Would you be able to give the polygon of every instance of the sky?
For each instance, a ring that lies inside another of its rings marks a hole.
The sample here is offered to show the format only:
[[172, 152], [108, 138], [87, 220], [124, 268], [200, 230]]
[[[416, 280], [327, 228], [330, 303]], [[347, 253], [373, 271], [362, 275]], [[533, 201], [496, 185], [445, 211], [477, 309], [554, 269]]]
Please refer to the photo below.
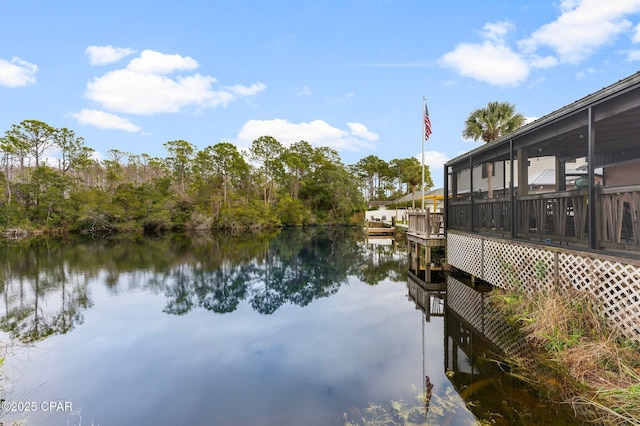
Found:
[[353, 164], [370, 154], [385, 160], [423, 155], [423, 98], [427, 104], [433, 132], [424, 145], [425, 159], [436, 187], [443, 185], [443, 162], [481, 144], [461, 138], [464, 122], [470, 112], [493, 101], [508, 102], [529, 119], [539, 118], [637, 72], [640, 61], [640, 0], [501, 0], [447, 0], [321, 0], [165, 1], [0, 0], [3, 19], [0, 37], [0, 135], [24, 120], [40, 120], [58, 128], [70, 128], [97, 152], [97, 158], [107, 158], [111, 149], [166, 158], [165, 142], [185, 139], [198, 149], [228, 141], [245, 150], [258, 136], [272, 136], [286, 146], [301, 140], [336, 149], [345, 164]]

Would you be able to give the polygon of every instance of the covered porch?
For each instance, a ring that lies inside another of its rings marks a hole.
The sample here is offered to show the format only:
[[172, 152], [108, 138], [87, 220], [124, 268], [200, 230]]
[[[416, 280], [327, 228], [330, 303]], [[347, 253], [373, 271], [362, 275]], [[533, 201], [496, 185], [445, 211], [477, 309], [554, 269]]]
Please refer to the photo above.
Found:
[[634, 257], [640, 254], [640, 74], [637, 73], [520, 128], [512, 133], [451, 160], [445, 166], [445, 229], [519, 240], [527, 240], [548, 245], [568, 246], [576, 250], [614, 252], [618, 255]]

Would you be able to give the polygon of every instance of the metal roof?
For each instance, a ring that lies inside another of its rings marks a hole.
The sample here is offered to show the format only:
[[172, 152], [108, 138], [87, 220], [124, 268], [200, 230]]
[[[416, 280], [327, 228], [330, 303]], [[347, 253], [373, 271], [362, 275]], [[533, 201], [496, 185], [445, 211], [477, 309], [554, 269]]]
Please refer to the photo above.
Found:
[[[427, 197], [436, 195], [443, 196], [444, 192], [443, 188], [432, 189], [434, 190], [425, 191], [423, 196]], [[392, 201], [392, 203], [398, 203], [412, 201], [413, 197], [413, 193], [409, 193]], [[421, 190], [415, 190], [415, 200], [421, 200], [422, 192]]]
[[595, 122], [599, 121], [599, 139], [606, 139], [614, 142], [619, 141], [619, 145], [608, 145], [608, 150], [613, 151], [629, 145], [629, 131], [631, 126], [637, 129], [640, 118], [640, 93], [636, 93], [640, 86], [640, 71], [632, 75], [523, 126], [513, 132], [503, 136], [491, 143], [482, 145], [450, 160], [444, 164], [448, 166], [467, 160], [472, 156], [487, 156], [493, 153], [492, 157], [499, 156], [505, 156], [510, 140], [528, 145], [548, 140], [548, 145], [561, 143], [574, 150], [580, 149], [577, 140], [582, 138], [583, 134], [586, 130], [586, 112], [589, 108], [606, 103], [606, 105], [595, 112]]

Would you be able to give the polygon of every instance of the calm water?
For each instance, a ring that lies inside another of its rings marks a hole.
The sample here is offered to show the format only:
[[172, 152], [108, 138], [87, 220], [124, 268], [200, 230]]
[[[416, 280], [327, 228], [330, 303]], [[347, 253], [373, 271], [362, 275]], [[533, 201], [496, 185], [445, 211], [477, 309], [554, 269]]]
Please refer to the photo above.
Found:
[[[423, 280], [410, 272], [410, 260], [402, 245], [378, 240], [369, 245], [353, 230], [288, 231], [272, 238], [180, 237], [122, 242], [75, 242], [50, 240], [2, 247], [0, 310], [4, 341], [15, 341], [6, 356], [3, 382], [5, 411], [0, 421], [25, 419], [29, 425], [317, 425], [368, 424], [377, 419], [405, 417], [417, 424], [475, 425], [480, 420], [503, 424], [543, 424], [552, 416], [557, 424], [571, 424], [571, 420], [561, 421], [554, 409], [501, 373], [497, 363], [486, 360], [486, 355], [500, 339], [478, 336], [472, 319], [464, 317], [470, 302], [448, 304], [445, 291], [425, 292]], [[454, 280], [448, 285], [469, 300], [483, 296]], [[427, 393], [427, 403], [415, 397]], [[31, 411], [7, 413], [6, 409]]]

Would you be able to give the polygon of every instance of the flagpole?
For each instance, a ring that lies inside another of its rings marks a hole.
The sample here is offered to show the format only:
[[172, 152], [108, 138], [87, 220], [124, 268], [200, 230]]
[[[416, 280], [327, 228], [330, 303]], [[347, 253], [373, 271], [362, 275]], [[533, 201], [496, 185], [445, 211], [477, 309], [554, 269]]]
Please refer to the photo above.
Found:
[[421, 169], [422, 176], [421, 191], [421, 196], [422, 200], [421, 204], [421, 208], [424, 212], [425, 206], [424, 196], [425, 174], [425, 170], [424, 165], [425, 159], [424, 146], [425, 142], [426, 126], [425, 120], [426, 112], [426, 99], [423, 97], [422, 125], [422, 132], [421, 136], [422, 144]]

